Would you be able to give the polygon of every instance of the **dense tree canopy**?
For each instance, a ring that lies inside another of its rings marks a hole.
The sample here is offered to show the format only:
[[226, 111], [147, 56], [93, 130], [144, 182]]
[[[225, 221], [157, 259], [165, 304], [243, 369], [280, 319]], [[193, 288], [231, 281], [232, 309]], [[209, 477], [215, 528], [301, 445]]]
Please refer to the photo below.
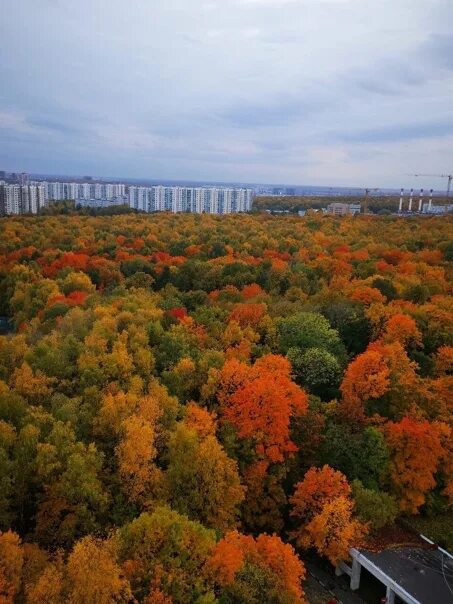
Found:
[[4, 218], [0, 220], [0, 311], [10, 327], [0, 337], [0, 601], [7, 603], [133, 602], [173, 604], [303, 603], [304, 551], [309, 547], [336, 564], [348, 555], [348, 550], [403, 516], [407, 523], [416, 514], [434, 521], [450, 510], [453, 500], [452, 396], [453, 386], [453, 334], [451, 218], [434, 218], [286, 216], [140, 215], [129, 213], [113, 216], [70, 215]]

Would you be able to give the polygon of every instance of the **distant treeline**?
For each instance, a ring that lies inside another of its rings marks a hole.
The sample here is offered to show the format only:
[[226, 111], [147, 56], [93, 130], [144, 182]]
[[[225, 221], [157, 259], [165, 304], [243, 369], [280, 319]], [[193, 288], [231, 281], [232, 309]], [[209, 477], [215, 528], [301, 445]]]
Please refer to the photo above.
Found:
[[[364, 196], [325, 196], [321, 197], [317, 196], [257, 196], [253, 202], [253, 210], [260, 211], [268, 210], [287, 211], [291, 213], [296, 213], [300, 210], [317, 209], [324, 207], [333, 202], [350, 203], [359, 203], [364, 204]], [[394, 212], [398, 210], [400, 196], [370, 196], [368, 200], [368, 210], [375, 213], [381, 213]], [[433, 202], [437, 205], [441, 205], [447, 202], [445, 198], [436, 197]], [[413, 208], [418, 210], [418, 196], [414, 195], [413, 202]], [[404, 208], [407, 209], [408, 203], [408, 196], [404, 196]], [[425, 195], [424, 202], [429, 201]]]

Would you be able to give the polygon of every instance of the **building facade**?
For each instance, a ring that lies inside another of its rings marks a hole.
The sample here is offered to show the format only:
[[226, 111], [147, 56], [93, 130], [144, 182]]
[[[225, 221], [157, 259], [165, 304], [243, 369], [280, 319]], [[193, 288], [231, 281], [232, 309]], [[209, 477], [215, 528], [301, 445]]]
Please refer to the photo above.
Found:
[[339, 216], [351, 215], [360, 214], [361, 210], [361, 204], [353, 204], [334, 202], [327, 206], [327, 213], [332, 215]]
[[[125, 204], [137, 210], [145, 212], [200, 213], [223, 214], [246, 212], [251, 209], [254, 190], [243, 188], [197, 187], [169, 187], [160, 185], [151, 187], [137, 186], [127, 186], [121, 183], [96, 183], [50, 182], [35, 181], [25, 185], [0, 183], [0, 213], [5, 214], [36, 213], [51, 201], [74, 200], [76, 204], [103, 207], [109, 202], [114, 202], [114, 205]], [[94, 199], [103, 203], [96, 204]]]
[[147, 187], [129, 186], [129, 204], [131, 208], [147, 212], [166, 211], [176, 213], [200, 213], [223, 214], [246, 212], [251, 209], [253, 194], [253, 189], [240, 189], [212, 187], [208, 188], [200, 187], [167, 187], [161, 186]]
[[0, 183], [0, 215], [37, 214], [40, 208], [45, 206], [47, 202], [47, 188], [40, 184], [21, 185]]

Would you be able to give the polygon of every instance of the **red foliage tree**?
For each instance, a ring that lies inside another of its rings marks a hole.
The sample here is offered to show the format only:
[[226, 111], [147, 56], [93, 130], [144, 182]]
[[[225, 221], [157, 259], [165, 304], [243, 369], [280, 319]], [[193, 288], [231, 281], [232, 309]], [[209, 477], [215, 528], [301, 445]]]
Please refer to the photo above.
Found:
[[235, 321], [243, 328], [256, 326], [264, 315], [266, 311], [266, 304], [255, 304], [249, 303], [245, 304], [241, 303], [237, 304], [229, 316], [229, 321]]

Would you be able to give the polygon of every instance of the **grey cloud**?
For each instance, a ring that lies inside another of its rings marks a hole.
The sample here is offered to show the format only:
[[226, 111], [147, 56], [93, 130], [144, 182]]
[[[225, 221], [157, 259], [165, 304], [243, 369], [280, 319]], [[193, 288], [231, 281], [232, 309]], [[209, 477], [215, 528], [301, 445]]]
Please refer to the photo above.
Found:
[[402, 125], [357, 131], [348, 133], [344, 132], [335, 137], [339, 140], [344, 141], [369, 143], [370, 142], [384, 142], [407, 141], [426, 138], [445, 137], [453, 135], [453, 117], [447, 121], [427, 122]]
[[[109, 0], [49, 1], [24, 0], [4, 3], [0, 25], [0, 126], [2, 130], [0, 168], [150, 177], [218, 180], [279, 181], [331, 184], [344, 180], [385, 178], [391, 186], [396, 173], [413, 173], [412, 163], [428, 172], [451, 161], [451, 149], [447, 144], [452, 133], [453, 42], [448, 29], [453, 13], [451, 0], [363, 0], [336, 2], [266, 0], [252, 1], [167, 0], [163, 2]], [[426, 144], [407, 146], [413, 139]]]
[[28, 121], [31, 126], [36, 126], [39, 128], [43, 128], [67, 135], [71, 135], [78, 134], [85, 132], [86, 128], [79, 127], [69, 123], [56, 121], [52, 119], [38, 117], [32, 118]]
[[426, 56], [439, 65], [448, 69], [453, 70], [453, 36], [451, 32], [449, 33], [439, 33], [431, 34], [426, 42], [422, 46], [420, 50], [422, 56]]
[[255, 104], [241, 104], [231, 109], [227, 110], [223, 116], [226, 122], [238, 127], [247, 129], [266, 126], [271, 127], [287, 126], [294, 122], [294, 120], [306, 119], [321, 109], [321, 103], [314, 101], [295, 100], [291, 101], [286, 101], [282, 98], [281, 102], [273, 102], [267, 105], [263, 103]]
[[428, 75], [410, 65], [409, 61], [405, 64], [398, 64], [380, 65], [368, 70], [366, 74], [355, 73], [351, 79], [360, 88], [367, 92], [387, 96], [385, 95], [396, 96], [401, 95], [405, 87], [413, 87], [422, 85], [429, 77]]

